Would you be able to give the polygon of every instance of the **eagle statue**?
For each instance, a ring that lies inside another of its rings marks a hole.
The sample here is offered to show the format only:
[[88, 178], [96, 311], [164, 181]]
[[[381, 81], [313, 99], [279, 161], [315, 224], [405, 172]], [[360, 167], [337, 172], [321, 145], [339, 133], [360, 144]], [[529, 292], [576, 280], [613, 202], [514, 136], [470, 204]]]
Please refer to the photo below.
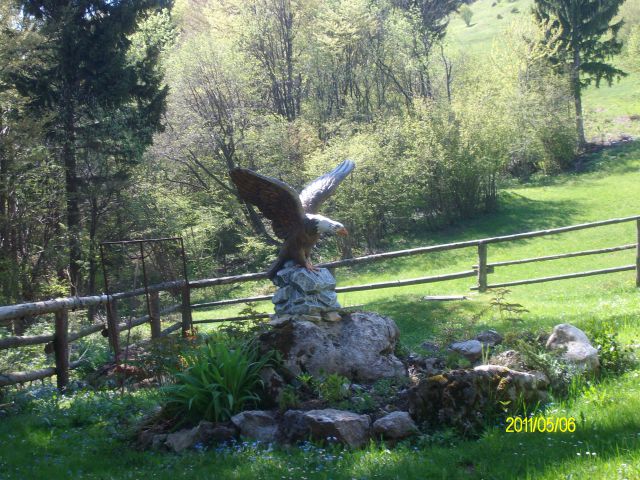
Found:
[[271, 221], [274, 233], [284, 241], [278, 256], [274, 263], [269, 267], [268, 276], [272, 280], [287, 260], [292, 260], [297, 264], [310, 270], [317, 270], [310, 262], [310, 252], [322, 234], [335, 234], [344, 236], [348, 233], [344, 225], [317, 213], [322, 203], [333, 194], [337, 187], [355, 167], [353, 160], [345, 160], [333, 170], [311, 182], [298, 194], [295, 189], [283, 181], [262, 175], [248, 169], [236, 168], [230, 170], [230, 176], [238, 191], [240, 198], [256, 206], [266, 218]]

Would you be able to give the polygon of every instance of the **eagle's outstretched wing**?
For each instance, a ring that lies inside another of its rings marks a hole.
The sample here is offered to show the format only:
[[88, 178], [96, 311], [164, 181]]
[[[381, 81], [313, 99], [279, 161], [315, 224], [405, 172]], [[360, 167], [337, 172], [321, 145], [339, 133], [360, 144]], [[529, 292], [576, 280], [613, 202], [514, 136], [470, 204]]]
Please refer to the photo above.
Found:
[[230, 171], [231, 178], [238, 190], [240, 197], [244, 200], [256, 206], [272, 223], [274, 232], [280, 239], [286, 239], [291, 232], [303, 226], [304, 218], [304, 212], [297, 192], [289, 185], [279, 180], [259, 174], [250, 170], [241, 168], [236, 168]]
[[333, 194], [337, 187], [355, 167], [355, 163], [348, 159], [343, 162], [330, 172], [316, 179], [304, 188], [300, 194], [300, 201], [305, 212], [314, 214], [318, 211], [321, 204], [329, 197]]

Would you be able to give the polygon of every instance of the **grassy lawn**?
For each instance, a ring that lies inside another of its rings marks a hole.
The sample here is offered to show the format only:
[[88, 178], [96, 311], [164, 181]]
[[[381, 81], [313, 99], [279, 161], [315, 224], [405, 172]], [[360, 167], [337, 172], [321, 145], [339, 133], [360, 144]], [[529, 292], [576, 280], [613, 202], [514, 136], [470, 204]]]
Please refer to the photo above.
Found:
[[[202, 478], [231, 479], [260, 478], [297, 479], [434, 479], [583, 479], [640, 479], [640, 368], [594, 385], [587, 383], [569, 400], [550, 404], [544, 414], [550, 417], [574, 417], [578, 424], [575, 433], [505, 433], [505, 425], [490, 426], [480, 439], [464, 440], [446, 431], [433, 433], [390, 449], [376, 442], [359, 452], [313, 445], [284, 449], [247, 443], [179, 455], [137, 451], [130, 445], [135, 422], [160, 403], [157, 391], [139, 391], [124, 397], [112, 392], [82, 393], [59, 398], [48, 384], [20, 395], [14, 407], [0, 407], [0, 479], [198, 479]], [[529, 310], [517, 321], [506, 319], [488, 305], [494, 293], [472, 294], [473, 278], [440, 283], [340, 295], [340, 303], [390, 315], [399, 324], [402, 344], [420, 352], [420, 344], [427, 339], [461, 338], [488, 327], [515, 336], [527, 331], [548, 331], [557, 323], [568, 322], [585, 329], [606, 325], [618, 333], [624, 344], [640, 344], [640, 298], [633, 271], [614, 274], [511, 288], [508, 301], [520, 303]], [[498, 211], [437, 233], [429, 232], [393, 241], [393, 249], [439, 244], [640, 214], [640, 140], [592, 155], [585, 161], [585, 170], [503, 188]], [[489, 262], [624, 245], [636, 241], [636, 224], [629, 223], [489, 246]], [[475, 248], [398, 259], [335, 272], [340, 286], [458, 272], [477, 264]], [[640, 134], [640, 123], [621, 118], [640, 113], [640, 74], [630, 67], [630, 75], [612, 88], [588, 89], [585, 95], [588, 135], [592, 137], [613, 132]], [[449, 38], [474, 55], [486, 51], [512, 18], [527, 15], [531, 0], [502, 1], [492, 8], [493, 0], [481, 0], [470, 5], [475, 14], [469, 28], [458, 17], [452, 20]], [[635, 250], [499, 268], [488, 279], [492, 283], [632, 264], [635, 260]], [[213, 298], [267, 292], [266, 282], [208, 291]], [[195, 312], [194, 320], [238, 314], [242, 306]], [[423, 295], [468, 294], [469, 300], [452, 302], [426, 302]], [[271, 312], [270, 302], [255, 304], [256, 310]], [[203, 325], [201, 331], [217, 328]]]
[[[577, 418], [575, 433], [504, 433], [504, 425], [491, 426], [479, 440], [463, 440], [442, 431], [392, 450], [373, 443], [361, 452], [311, 446], [282, 450], [251, 444], [177, 455], [134, 451], [128, 442], [133, 423], [158, 402], [155, 392], [139, 392], [124, 400], [113, 394], [80, 394], [67, 399], [52, 398], [49, 389], [39, 393], [42, 398], [23, 402], [19, 413], [8, 414], [0, 420], [0, 479], [80, 478], [470, 478], [640, 478], [640, 369], [592, 387], [586, 384], [574, 400], [549, 406], [546, 415]], [[403, 343], [415, 349], [424, 339], [441, 337], [452, 330], [459, 335], [490, 326], [503, 332], [542, 329], [548, 331], [553, 324], [567, 321], [586, 328], [595, 323], [609, 323], [628, 344], [638, 337], [640, 303], [632, 272], [513, 288], [510, 298], [530, 309], [517, 324], [501, 318], [498, 312], [488, 310], [475, 325], [470, 323], [471, 314], [485, 308], [492, 294], [475, 295], [465, 302], [437, 303], [420, 301], [424, 294], [467, 293], [472, 279], [432, 285], [347, 294], [340, 299], [346, 305], [364, 304], [364, 308], [389, 314], [400, 324]], [[635, 143], [592, 156], [586, 173], [566, 175], [508, 189], [503, 196], [500, 211], [445, 232], [407, 241], [398, 247], [467, 239], [635, 214], [640, 180], [640, 145]], [[635, 238], [635, 226], [623, 224], [490, 247], [490, 261], [632, 243]], [[337, 274], [341, 284], [347, 284], [464, 270], [475, 262], [474, 250], [467, 250], [395, 260]], [[511, 267], [490, 276], [491, 281], [540, 276], [633, 263], [633, 250], [618, 253]]]

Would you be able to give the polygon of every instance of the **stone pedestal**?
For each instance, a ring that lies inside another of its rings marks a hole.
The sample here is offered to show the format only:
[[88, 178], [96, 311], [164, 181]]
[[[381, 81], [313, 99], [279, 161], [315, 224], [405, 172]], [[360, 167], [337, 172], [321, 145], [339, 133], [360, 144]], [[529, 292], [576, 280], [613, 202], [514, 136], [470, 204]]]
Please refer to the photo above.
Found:
[[292, 261], [288, 261], [283, 268], [277, 274], [273, 281], [278, 288], [272, 300], [275, 306], [275, 315], [319, 315], [330, 312], [334, 312], [340, 309], [335, 290], [336, 283], [335, 279], [328, 269], [321, 268], [316, 271], [310, 271], [297, 265]]

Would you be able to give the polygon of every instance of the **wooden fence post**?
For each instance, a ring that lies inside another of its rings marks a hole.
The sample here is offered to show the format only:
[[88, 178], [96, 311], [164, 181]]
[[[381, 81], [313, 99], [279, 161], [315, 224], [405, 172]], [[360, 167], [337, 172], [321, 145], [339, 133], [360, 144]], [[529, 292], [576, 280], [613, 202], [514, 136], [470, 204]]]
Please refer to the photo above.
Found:
[[637, 235], [636, 260], [636, 286], [640, 288], [640, 219], [638, 219], [637, 221], [636, 219]]
[[107, 302], [107, 326], [109, 341], [113, 350], [116, 364], [119, 363], [120, 352], [118, 324], [120, 323], [120, 319], [118, 311], [117, 300], [112, 298]]
[[157, 291], [153, 291], [149, 293], [149, 297], [150, 301], [149, 306], [150, 311], [149, 312], [151, 327], [151, 335], [152, 339], [159, 338], [161, 335], [160, 303], [159, 292]]
[[488, 270], [487, 265], [487, 245], [484, 242], [478, 243], [478, 267], [477, 276], [478, 292], [485, 292], [487, 289], [487, 274]]
[[187, 281], [182, 290], [182, 332], [183, 336], [187, 336], [191, 332], [192, 326], [191, 304], [190, 295], [190, 287]]
[[68, 330], [68, 312], [66, 308], [55, 312], [55, 320], [54, 349], [56, 369], [57, 387], [60, 391], [64, 391], [68, 385], [69, 377], [69, 353]]

